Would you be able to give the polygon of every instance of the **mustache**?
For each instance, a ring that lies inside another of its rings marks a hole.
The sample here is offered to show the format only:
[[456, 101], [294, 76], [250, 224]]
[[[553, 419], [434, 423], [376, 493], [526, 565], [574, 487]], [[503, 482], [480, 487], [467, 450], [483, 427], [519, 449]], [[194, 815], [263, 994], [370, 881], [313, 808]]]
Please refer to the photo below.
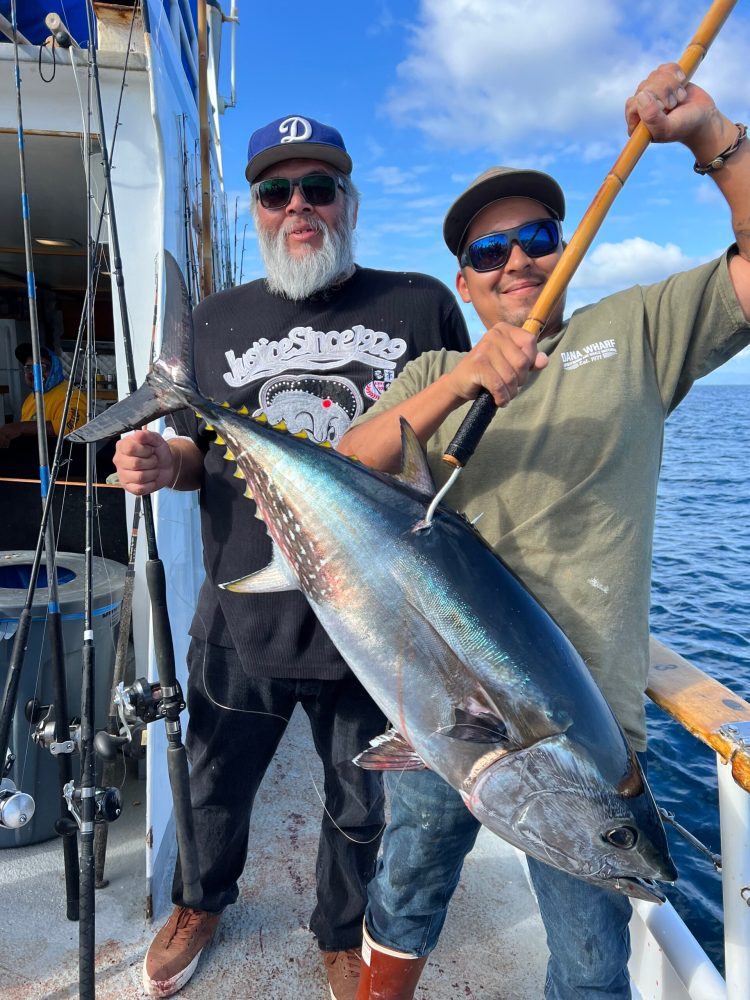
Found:
[[321, 232], [325, 233], [329, 232], [329, 228], [323, 220], [311, 215], [310, 217], [299, 219], [288, 219], [280, 228], [276, 238], [283, 238], [296, 231], [301, 231], [307, 229], [311, 229], [317, 232]]

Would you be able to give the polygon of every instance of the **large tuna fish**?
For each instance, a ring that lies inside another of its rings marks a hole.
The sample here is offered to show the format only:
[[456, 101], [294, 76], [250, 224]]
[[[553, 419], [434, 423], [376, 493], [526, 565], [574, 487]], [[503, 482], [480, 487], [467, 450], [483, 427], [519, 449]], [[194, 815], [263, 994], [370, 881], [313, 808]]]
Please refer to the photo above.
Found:
[[87, 442], [118, 433], [186, 405], [195, 409], [214, 430], [243, 478], [274, 543], [272, 561], [263, 571], [225, 586], [246, 593], [301, 589], [341, 654], [397, 730], [361, 756], [364, 766], [430, 767], [459, 791], [471, 812], [487, 827], [528, 854], [590, 882], [649, 899], [664, 898], [652, 880], [676, 878], [656, 806], [633, 751], [581, 659], [558, 626], [462, 515], [440, 505], [428, 529], [419, 530], [435, 488], [421, 447], [408, 425], [403, 424], [404, 468], [400, 478], [378, 473], [329, 449], [202, 398], [193, 380], [191, 316], [178, 265], [168, 256], [164, 336], [161, 356], [138, 391], [69, 437]]

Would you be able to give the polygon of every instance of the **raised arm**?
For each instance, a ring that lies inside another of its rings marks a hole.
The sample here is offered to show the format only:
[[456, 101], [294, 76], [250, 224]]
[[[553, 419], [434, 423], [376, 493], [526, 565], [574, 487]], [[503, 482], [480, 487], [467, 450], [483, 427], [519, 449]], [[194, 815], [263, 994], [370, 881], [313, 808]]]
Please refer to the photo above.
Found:
[[709, 171], [710, 178], [718, 186], [730, 209], [733, 228], [739, 252], [730, 262], [730, 275], [737, 297], [746, 317], [750, 320], [750, 142], [742, 137], [737, 125], [719, 111], [708, 93], [692, 83], [685, 83], [685, 75], [677, 64], [664, 64], [654, 71], [639, 86], [626, 105], [626, 119], [631, 133], [641, 119], [645, 123], [655, 142], [680, 142], [687, 146], [699, 166], [705, 167], [727, 150], [732, 150], [721, 167]]

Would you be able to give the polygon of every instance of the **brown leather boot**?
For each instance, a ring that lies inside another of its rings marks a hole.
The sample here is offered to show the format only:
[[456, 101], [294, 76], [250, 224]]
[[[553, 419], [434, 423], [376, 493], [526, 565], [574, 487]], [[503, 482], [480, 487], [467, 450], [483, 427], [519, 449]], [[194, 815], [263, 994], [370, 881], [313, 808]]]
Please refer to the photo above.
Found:
[[363, 931], [362, 966], [358, 991], [355, 1000], [413, 1000], [416, 987], [428, 957], [417, 958], [379, 944], [373, 940], [365, 927]]

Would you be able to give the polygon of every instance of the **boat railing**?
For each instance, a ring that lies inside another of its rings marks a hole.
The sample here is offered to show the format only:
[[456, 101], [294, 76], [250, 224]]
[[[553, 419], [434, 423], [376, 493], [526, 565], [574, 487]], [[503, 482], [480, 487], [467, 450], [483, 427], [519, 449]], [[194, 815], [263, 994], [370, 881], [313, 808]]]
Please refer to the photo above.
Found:
[[[641, 996], [677, 996], [677, 986], [664, 993], [666, 975], [676, 977], [682, 996], [695, 1000], [747, 1000], [750, 981], [750, 704], [653, 637], [650, 650], [651, 663], [647, 693], [652, 701], [716, 754], [721, 842], [721, 872], [724, 916], [725, 978], [721, 976], [668, 902], [662, 906], [634, 900], [634, 936], [645, 935], [634, 943], [633, 953], [651, 967], [637, 970]], [[647, 936], [651, 949], [642, 947]]]

